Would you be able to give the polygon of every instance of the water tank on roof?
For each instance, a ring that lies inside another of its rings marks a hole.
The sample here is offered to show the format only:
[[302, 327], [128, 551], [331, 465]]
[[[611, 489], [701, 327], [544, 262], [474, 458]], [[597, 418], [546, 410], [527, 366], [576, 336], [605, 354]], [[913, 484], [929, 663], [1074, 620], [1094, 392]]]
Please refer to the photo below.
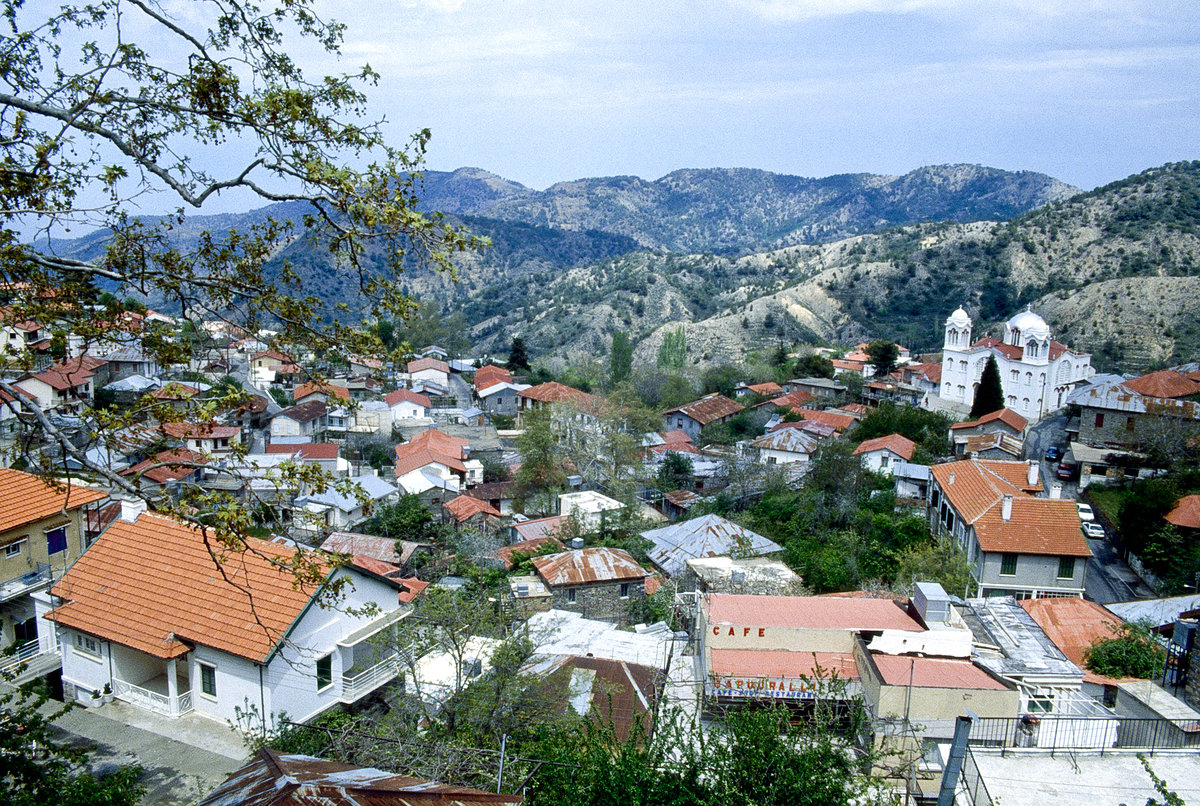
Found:
[[569, 548], [575, 550], [579, 550], [584, 548], [584, 542], [583, 538], [579, 537], [569, 539], [568, 544]]
[[938, 582], [917, 582], [912, 600], [917, 611], [926, 624], [947, 622], [950, 617], [950, 597]]

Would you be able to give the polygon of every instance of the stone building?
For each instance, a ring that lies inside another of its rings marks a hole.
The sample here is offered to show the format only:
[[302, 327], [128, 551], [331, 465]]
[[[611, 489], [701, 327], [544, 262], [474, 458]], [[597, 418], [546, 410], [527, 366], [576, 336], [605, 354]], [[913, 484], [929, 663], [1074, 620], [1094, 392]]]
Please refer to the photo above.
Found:
[[646, 597], [645, 583], [651, 572], [644, 568], [625, 550], [606, 547], [594, 547], [569, 551], [536, 558], [532, 561], [536, 572], [552, 595], [552, 606], [556, 609], [579, 613], [588, 618], [626, 623], [629, 602]]

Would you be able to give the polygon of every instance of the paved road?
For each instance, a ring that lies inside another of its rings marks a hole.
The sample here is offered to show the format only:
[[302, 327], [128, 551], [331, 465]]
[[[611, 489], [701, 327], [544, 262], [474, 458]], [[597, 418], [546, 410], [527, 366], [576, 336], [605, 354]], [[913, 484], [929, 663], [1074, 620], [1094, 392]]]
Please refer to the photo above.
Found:
[[56, 720], [53, 729], [58, 740], [78, 746], [88, 747], [90, 751], [89, 768], [98, 775], [127, 764], [139, 764], [143, 769], [141, 780], [148, 790], [142, 801], [143, 806], [183, 806], [194, 803], [213, 789], [240, 766], [240, 762], [226, 755], [181, 742], [103, 715], [100, 709], [81, 708], [74, 709]]

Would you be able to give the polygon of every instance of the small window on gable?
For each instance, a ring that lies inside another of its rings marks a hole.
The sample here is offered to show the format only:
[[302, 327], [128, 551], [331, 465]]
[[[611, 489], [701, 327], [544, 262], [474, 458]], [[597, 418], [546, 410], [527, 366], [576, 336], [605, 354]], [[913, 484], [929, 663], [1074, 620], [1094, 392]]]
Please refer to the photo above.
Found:
[[1075, 568], [1075, 557], [1060, 557], [1057, 578], [1062, 579], [1073, 579]]

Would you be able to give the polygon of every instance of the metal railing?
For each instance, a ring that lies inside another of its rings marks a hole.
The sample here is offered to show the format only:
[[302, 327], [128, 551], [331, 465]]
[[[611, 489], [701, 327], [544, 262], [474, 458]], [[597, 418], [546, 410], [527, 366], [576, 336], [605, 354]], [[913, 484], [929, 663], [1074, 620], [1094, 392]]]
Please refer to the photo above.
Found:
[[191, 690], [172, 698], [168, 695], [157, 693], [116, 678], [113, 678], [115, 696], [133, 705], [167, 716], [178, 716], [193, 709]]
[[41, 654], [40, 647], [38, 639], [34, 639], [25, 643], [18, 647], [15, 653], [11, 655], [0, 656], [0, 672], [9, 672], [15, 669], [24, 663]]
[[1200, 722], [1185, 722], [1154, 718], [1043, 715], [1037, 718], [978, 718], [973, 723], [969, 743], [975, 749], [994, 748], [1003, 752], [1013, 748], [1041, 748], [1052, 752], [1083, 750], [1102, 754], [1107, 750], [1139, 750], [1150, 751], [1186, 748], [1200, 748]]
[[46, 563], [38, 563], [36, 568], [21, 575], [0, 583], [0, 601], [4, 601], [21, 596], [36, 588], [51, 582], [51, 566]]
[[993, 806], [993, 801], [987, 789], [971, 751], [968, 745], [961, 771], [960, 786], [964, 788], [973, 806]]
[[341, 701], [348, 703], [352, 703], [373, 690], [395, 678], [400, 673], [402, 662], [402, 657], [400, 653], [392, 653], [390, 656], [359, 673], [351, 676], [343, 676]]

